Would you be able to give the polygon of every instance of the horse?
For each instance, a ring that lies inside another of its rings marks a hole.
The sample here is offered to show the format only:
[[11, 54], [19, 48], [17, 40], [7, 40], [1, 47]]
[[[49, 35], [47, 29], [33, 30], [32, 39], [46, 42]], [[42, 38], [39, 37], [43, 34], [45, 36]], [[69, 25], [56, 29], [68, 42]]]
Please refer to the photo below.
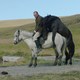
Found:
[[[23, 40], [28, 46], [30, 49], [32, 53], [31, 61], [30, 61], [29, 66], [30, 68], [33, 64], [36, 68], [37, 64], [37, 56], [39, 52], [38, 53], [36, 45], [32, 38], [33, 34], [33, 32], [25, 31], [21, 30], [17, 30], [14, 34], [14, 44], [17, 44]], [[54, 49], [55, 51], [56, 57], [55, 58], [54, 65], [61, 65], [62, 63], [62, 57], [64, 52], [65, 54], [66, 44], [66, 38], [62, 36], [58, 33], [56, 33], [55, 40], [56, 48]], [[52, 37], [52, 33], [51, 31], [48, 35], [48, 37], [46, 41], [42, 44], [42, 49], [51, 48], [53, 46]], [[33, 62], [34, 59], [34, 64]]]
[[[66, 39], [67, 40], [67, 49], [65, 53], [66, 54], [66, 61], [65, 64], [67, 64], [69, 59], [70, 60], [69, 64], [72, 65], [72, 58], [75, 52], [75, 45], [73, 40], [73, 37], [71, 31], [68, 29], [68, 27], [66, 27], [66, 25], [64, 25], [64, 23], [61, 21], [61, 19], [58, 17], [57, 16], [53, 16], [53, 15], [47, 15], [47, 16], [45, 16], [40, 23], [40, 22], [39, 27], [42, 27], [43, 29], [42, 30], [46, 30], [46, 31], [43, 31], [43, 33], [40, 34], [44, 34], [44, 36], [47, 36], [45, 35], [45, 32], [49, 33], [48, 32], [52, 32], [53, 34], [52, 33], [53, 47], [55, 47], [54, 39], [55, 39], [55, 35], [56, 35], [56, 33], [59, 33], [60, 35], [64, 36]], [[49, 31], [47, 32], [47, 31]], [[45, 26], [45, 27], [44, 26]]]

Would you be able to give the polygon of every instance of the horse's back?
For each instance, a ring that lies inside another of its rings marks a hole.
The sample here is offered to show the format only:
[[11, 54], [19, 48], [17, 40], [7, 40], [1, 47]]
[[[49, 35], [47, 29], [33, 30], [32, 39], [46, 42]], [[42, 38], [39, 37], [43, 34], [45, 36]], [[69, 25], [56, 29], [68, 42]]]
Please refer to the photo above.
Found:
[[53, 44], [52, 39], [52, 32], [51, 32], [47, 34], [49, 35], [48, 36], [47, 39], [43, 45], [42, 46], [43, 48], [47, 48], [52, 47]]
[[[58, 46], [62, 46], [65, 41], [66, 43], [66, 38], [62, 36], [58, 33], [56, 33], [55, 39], [54, 42], [55, 40], [55, 45]], [[41, 46], [44, 48], [52, 47], [53, 45], [52, 37], [52, 33], [51, 31], [48, 35], [47, 39], [43, 45]]]

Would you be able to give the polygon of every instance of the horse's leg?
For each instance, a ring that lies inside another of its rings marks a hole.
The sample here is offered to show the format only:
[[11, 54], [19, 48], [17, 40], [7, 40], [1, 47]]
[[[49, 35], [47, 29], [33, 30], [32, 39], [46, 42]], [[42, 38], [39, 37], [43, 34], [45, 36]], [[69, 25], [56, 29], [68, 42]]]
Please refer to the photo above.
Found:
[[70, 47], [71, 46], [68, 47], [69, 53], [68, 59], [69, 61], [70, 59], [69, 64], [72, 65], [72, 56], [70, 55], [72, 55], [71, 51], [72, 51]]
[[30, 68], [33, 64], [34, 57], [31, 57], [31, 60], [29, 64], [29, 66]]
[[[68, 59], [69, 61], [70, 59], [69, 64], [72, 65], [72, 58], [70, 52], [69, 55], [67, 52], [65, 53], [66, 55], [65, 63], [67, 66], [68, 63]], [[66, 53], [67, 53], [67, 54], [66, 54]]]
[[38, 66], [37, 65], [37, 52], [35, 55], [34, 67]]
[[69, 64], [72, 65], [72, 58], [70, 54], [70, 53], [66, 56], [65, 61], [66, 66], [68, 63], [68, 59], [69, 61], [70, 59]]
[[69, 64], [68, 63], [69, 55], [66, 49], [65, 51], [65, 56], [66, 54], [65, 61], [65, 65]]
[[65, 54], [66, 58], [65, 56], [65, 60], [64, 64], [67, 65], [69, 57], [66, 46], [66, 40], [64, 40], [64, 43], [62, 49], [62, 53]]
[[58, 58], [59, 60], [58, 65], [61, 65], [62, 63], [62, 58], [63, 54], [61, 54], [61, 56], [60, 54]]
[[69, 52], [70, 56], [70, 60], [69, 64], [72, 65], [72, 58], [70, 53]]
[[58, 61], [58, 57], [59, 55], [56, 49], [55, 50], [56, 58], [55, 56], [54, 66], [56, 66]]
[[31, 60], [29, 64], [29, 68], [30, 67], [33, 65], [33, 61], [35, 57], [34, 52], [32, 50], [32, 55]]
[[58, 58], [59, 60], [58, 65], [61, 65], [62, 63], [62, 59], [63, 53], [61, 51], [61, 47], [58, 46], [57, 49], [58, 54], [59, 54]]

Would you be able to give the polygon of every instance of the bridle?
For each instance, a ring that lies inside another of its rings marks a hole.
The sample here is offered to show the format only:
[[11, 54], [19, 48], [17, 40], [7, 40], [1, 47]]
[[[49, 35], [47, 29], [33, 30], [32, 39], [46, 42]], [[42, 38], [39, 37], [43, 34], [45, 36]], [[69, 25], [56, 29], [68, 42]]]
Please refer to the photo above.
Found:
[[16, 35], [18, 43], [19, 42], [22, 40], [19, 40], [20, 32], [20, 30], [18, 30], [18, 35]]

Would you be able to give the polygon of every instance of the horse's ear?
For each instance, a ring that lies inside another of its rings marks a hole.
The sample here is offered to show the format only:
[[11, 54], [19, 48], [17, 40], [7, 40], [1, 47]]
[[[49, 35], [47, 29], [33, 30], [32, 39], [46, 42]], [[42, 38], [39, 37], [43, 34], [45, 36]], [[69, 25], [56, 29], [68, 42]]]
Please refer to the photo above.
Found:
[[20, 30], [18, 30], [18, 34], [20, 34]]

